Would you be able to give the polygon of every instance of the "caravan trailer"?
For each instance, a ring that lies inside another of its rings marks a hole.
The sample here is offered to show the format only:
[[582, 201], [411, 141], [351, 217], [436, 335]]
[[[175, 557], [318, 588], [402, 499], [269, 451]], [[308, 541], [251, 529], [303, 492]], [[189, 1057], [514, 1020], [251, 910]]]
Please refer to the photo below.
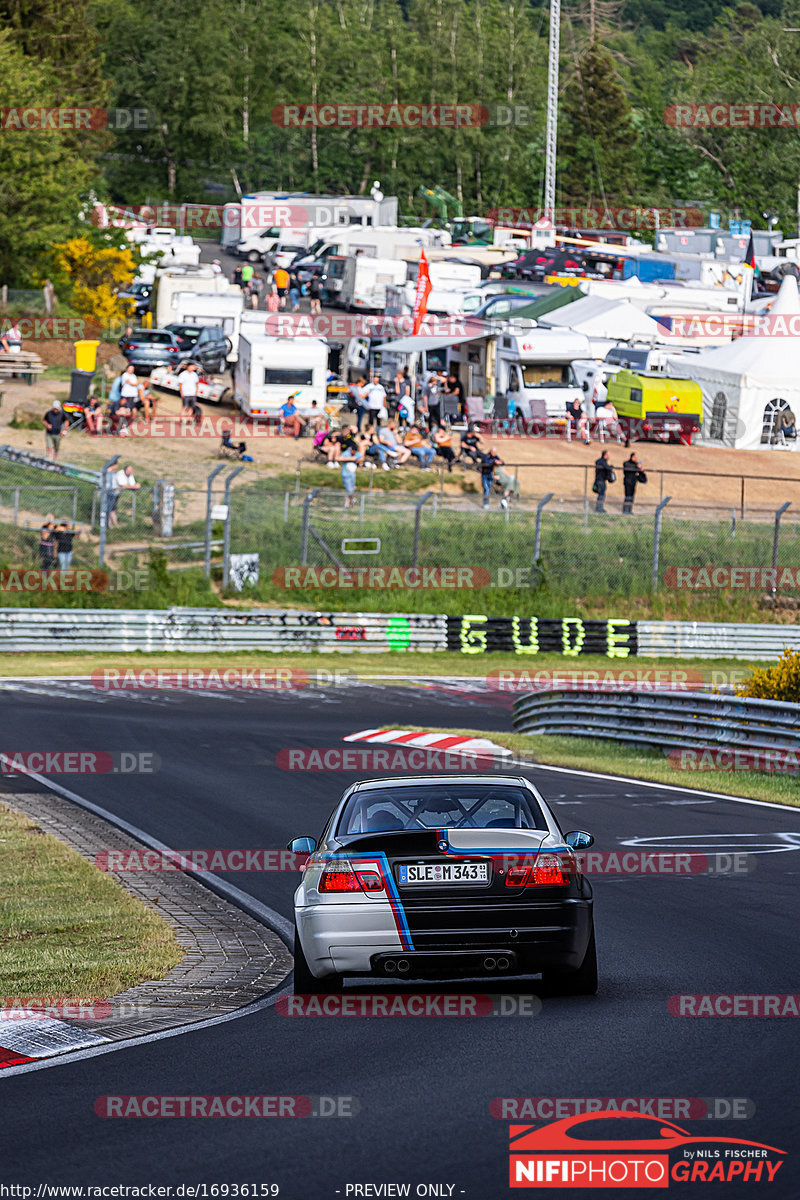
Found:
[[230, 282], [223, 274], [215, 272], [210, 266], [176, 266], [162, 267], [157, 270], [154, 288], [150, 306], [154, 316], [155, 327], [162, 328], [176, 321], [176, 298], [179, 293], [191, 292], [219, 295], [229, 293], [241, 295], [241, 290]]
[[307, 417], [312, 414], [311, 401], [315, 399], [318, 412], [322, 413], [327, 402], [328, 349], [325, 340], [317, 338], [283, 338], [264, 335], [262, 330], [246, 321], [240, 331], [238, 358], [234, 373], [234, 401], [245, 416], [255, 418], [277, 418], [280, 409], [290, 395], [295, 394], [295, 403], [301, 415]]
[[[240, 287], [225, 293], [179, 292], [174, 298], [175, 315], [172, 324], [221, 327], [232, 345], [228, 357], [228, 363], [234, 363], [238, 356], [238, 345], [243, 309], [243, 297]], [[259, 314], [262, 326], [263, 326], [263, 314]]]

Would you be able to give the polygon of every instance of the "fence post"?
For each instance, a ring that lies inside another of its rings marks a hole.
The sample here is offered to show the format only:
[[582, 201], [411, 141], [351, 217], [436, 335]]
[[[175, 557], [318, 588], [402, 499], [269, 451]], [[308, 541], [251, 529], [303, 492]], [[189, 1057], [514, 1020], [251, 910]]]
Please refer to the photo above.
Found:
[[538, 560], [540, 556], [541, 538], [541, 529], [543, 510], [546, 505], [552, 498], [554, 494], [551, 492], [546, 494], [538, 504], [536, 512], [535, 533], [535, 537], [533, 559], [531, 573], [531, 580], [535, 581]]
[[222, 588], [228, 587], [229, 577], [230, 540], [231, 506], [230, 488], [233, 480], [244, 468], [243, 463], [231, 472], [225, 479], [224, 498], [223, 502], [227, 508], [224, 530], [223, 561], [223, 567]]
[[416, 504], [415, 509], [413, 555], [412, 566], [417, 568], [418, 562], [419, 538], [422, 508], [429, 498], [433, 497], [433, 492], [429, 490], [425, 492]]
[[136, 491], [132, 491], [131, 516], [131, 526], [135, 526], [136, 516]]
[[213, 481], [217, 474], [224, 469], [224, 464], [220, 464], [211, 472], [207, 478], [207, 497], [205, 531], [204, 568], [204, 575], [206, 579], [210, 579], [211, 563], [211, 541], [212, 523], [211, 514], [213, 495]]
[[105, 552], [108, 517], [108, 472], [119, 460], [121, 456], [117, 454], [108, 459], [101, 469], [100, 498], [99, 542], [98, 553], [98, 567], [103, 567], [105, 563]]
[[740, 501], [741, 517], [744, 521], [745, 511], [745, 478], [743, 475], [741, 478], [741, 503]]
[[776, 595], [777, 564], [780, 529], [780, 521], [783, 514], [788, 508], [791, 502], [785, 502], [776, 512], [774, 522], [772, 557], [773, 582], [771, 590], [773, 595]]
[[306, 567], [307, 563], [308, 537], [309, 513], [311, 503], [319, 491], [319, 488], [313, 488], [307, 495], [303, 503], [301, 546], [301, 565]]
[[658, 581], [662, 516], [663, 510], [673, 497], [667, 495], [658, 505], [655, 511], [654, 524], [653, 554], [651, 584], [653, 592], [658, 590]]
[[284, 523], [288, 523], [289, 517], [289, 513], [290, 493], [286, 491], [284, 501]]
[[72, 514], [73, 524], [77, 524], [78, 490], [76, 486], [73, 490], [73, 512]]
[[19, 505], [19, 495], [20, 489], [18, 487], [14, 489], [14, 510], [13, 523], [16, 527], [18, 523]]

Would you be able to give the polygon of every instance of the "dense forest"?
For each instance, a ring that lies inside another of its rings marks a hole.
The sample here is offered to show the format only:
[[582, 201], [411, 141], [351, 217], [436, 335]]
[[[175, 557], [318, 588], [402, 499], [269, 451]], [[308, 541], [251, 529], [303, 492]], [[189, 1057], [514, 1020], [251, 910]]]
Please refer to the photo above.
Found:
[[[0, 131], [0, 282], [18, 283], [35, 277], [41, 250], [75, 229], [80, 208], [92, 196], [126, 203], [235, 200], [238, 191], [275, 187], [324, 192], [364, 192], [378, 178], [385, 193], [399, 195], [401, 212], [431, 215], [416, 194], [419, 185], [440, 185], [462, 201], [465, 213], [481, 214], [498, 205], [538, 206], [542, 201], [549, 9], [528, 0], [209, 0], [163, 0], [149, 7], [126, 0], [0, 0], [0, 108], [84, 105], [147, 110], [146, 129], [53, 132]], [[794, 117], [786, 127], [675, 127], [664, 116], [675, 104], [800, 104], [800, 0], [723, 7], [715, 0], [587, 0], [563, 0], [561, 32], [558, 204], [702, 207], [763, 223], [768, 211], [788, 233], [795, 231], [800, 148]], [[368, 104], [518, 106], [524, 120], [451, 128], [286, 128], [274, 114], [285, 104]]]

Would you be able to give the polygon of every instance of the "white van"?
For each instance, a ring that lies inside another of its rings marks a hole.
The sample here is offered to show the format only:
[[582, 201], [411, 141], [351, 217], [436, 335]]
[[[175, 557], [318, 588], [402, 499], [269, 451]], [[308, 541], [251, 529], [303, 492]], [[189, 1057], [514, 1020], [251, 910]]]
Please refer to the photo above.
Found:
[[566, 404], [576, 397], [583, 402], [584, 394], [572, 366], [575, 359], [592, 359], [589, 341], [584, 335], [568, 330], [533, 329], [522, 333], [504, 332], [497, 338], [495, 390], [497, 395], [513, 399], [517, 413], [527, 419], [539, 420], [565, 416]]
[[325, 340], [315, 338], [282, 338], [267, 336], [245, 321], [240, 332], [238, 358], [234, 373], [234, 399], [244, 416], [256, 418], [276, 418], [281, 407], [290, 395], [297, 393], [295, 403], [301, 415], [307, 417], [312, 414], [311, 402], [315, 399], [318, 412], [322, 412], [327, 402], [328, 349]]
[[328, 282], [334, 278], [341, 281], [341, 288], [335, 295], [335, 302], [347, 309], [385, 311], [387, 303], [387, 287], [405, 284], [407, 267], [403, 260], [367, 257], [360, 255], [356, 257], [329, 257], [325, 284], [327, 290]]

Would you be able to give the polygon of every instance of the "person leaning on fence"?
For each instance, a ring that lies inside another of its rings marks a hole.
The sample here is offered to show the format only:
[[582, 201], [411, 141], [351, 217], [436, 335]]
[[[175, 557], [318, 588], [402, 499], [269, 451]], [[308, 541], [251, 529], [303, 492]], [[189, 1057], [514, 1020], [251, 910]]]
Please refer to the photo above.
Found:
[[595, 462], [595, 478], [593, 486], [593, 490], [596, 495], [595, 512], [601, 513], [605, 512], [605, 502], [607, 485], [616, 482], [616, 474], [609, 461], [609, 453], [606, 449]]
[[623, 482], [625, 499], [623, 505], [623, 513], [631, 514], [633, 510], [633, 504], [637, 483], [647, 484], [647, 475], [642, 468], [635, 451], [623, 465]]
[[[497, 453], [495, 447], [490, 447], [488, 451], [481, 455], [481, 465], [480, 465], [482, 481], [483, 501], [482, 505], [485, 510], [490, 507], [490, 497], [494, 482], [495, 472], [497, 468], [503, 465], [503, 461]], [[500, 502], [502, 508], [508, 508], [508, 490], [505, 488]]]
[[71, 526], [67, 519], [63, 518], [55, 528], [54, 533], [59, 570], [66, 571], [71, 567], [73, 552], [73, 542], [76, 536], [80, 538], [80, 530], [77, 525]]
[[55, 565], [57, 546], [55, 536], [55, 520], [52, 514], [48, 514], [40, 529], [40, 538], [38, 546], [38, 553], [41, 572], [48, 571], [53, 569]]
[[132, 466], [129, 464], [120, 469], [113, 475], [112, 490], [108, 510], [108, 525], [111, 529], [119, 524], [116, 509], [122, 490], [137, 490], [141, 487], [135, 480]]

